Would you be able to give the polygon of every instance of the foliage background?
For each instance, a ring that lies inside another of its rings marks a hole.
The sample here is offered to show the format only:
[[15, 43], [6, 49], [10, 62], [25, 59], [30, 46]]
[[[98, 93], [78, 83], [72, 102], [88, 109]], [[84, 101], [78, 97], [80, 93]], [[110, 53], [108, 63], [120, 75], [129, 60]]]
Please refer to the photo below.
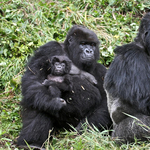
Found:
[[[63, 42], [69, 29], [71, 28], [73, 24], [81, 24], [86, 26], [97, 34], [101, 44], [100, 48], [101, 54], [101, 59], [98, 61], [108, 67], [113, 59], [114, 55], [113, 49], [118, 45], [120, 45], [131, 42], [135, 37], [142, 17], [146, 12], [150, 11], [150, 0], [128, 0], [124, 1], [120, 0], [44, 0], [0, 0], [0, 125], [0, 149], [17, 149], [14, 143], [21, 128], [20, 110], [19, 103], [21, 99], [21, 92], [20, 88], [21, 78], [24, 72], [24, 68], [28, 58], [29, 58], [38, 47], [49, 41], [54, 40], [61, 42]], [[47, 144], [48, 149], [120, 149], [148, 149], [150, 144], [144, 142], [140, 143], [137, 141], [130, 145], [122, 145], [120, 148], [116, 146], [109, 136], [103, 136], [107, 133], [101, 133], [91, 130], [90, 133], [85, 131], [83, 135], [77, 136], [77, 133], [70, 133], [66, 131], [60, 135], [54, 138], [52, 142]]]

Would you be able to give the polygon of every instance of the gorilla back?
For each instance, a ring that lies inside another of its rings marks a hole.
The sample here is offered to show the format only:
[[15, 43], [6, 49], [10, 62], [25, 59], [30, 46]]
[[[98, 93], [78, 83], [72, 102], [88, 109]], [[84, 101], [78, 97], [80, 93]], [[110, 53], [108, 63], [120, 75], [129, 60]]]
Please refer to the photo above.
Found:
[[124, 143], [130, 142], [134, 142], [134, 138], [141, 140], [147, 140], [146, 137], [150, 136], [150, 89], [149, 91], [150, 85], [150, 28], [150, 13], [147, 13], [141, 21], [141, 24], [139, 28], [139, 32], [137, 36], [133, 42], [122, 46], [120, 46], [115, 49], [116, 55], [114, 60], [110, 66], [108, 71], [105, 77], [104, 84], [106, 91], [108, 99], [108, 106], [111, 117], [113, 121], [114, 130], [111, 137], [119, 138]]

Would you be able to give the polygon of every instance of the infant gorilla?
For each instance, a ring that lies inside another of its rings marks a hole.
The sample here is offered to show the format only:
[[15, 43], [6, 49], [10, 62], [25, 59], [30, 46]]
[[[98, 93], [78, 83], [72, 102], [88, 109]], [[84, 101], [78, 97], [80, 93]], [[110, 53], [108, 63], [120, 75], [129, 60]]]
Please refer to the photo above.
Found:
[[71, 60], [66, 56], [53, 56], [51, 60], [51, 72], [47, 77], [42, 84], [48, 87], [48, 89], [52, 97], [56, 100], [58, 105], [56, 106], [60, 109], [64, 106], [66, 105], [66, 101], [64, 99], [60, 98], [61, 96], [61, 92], [70, 91], [72, 90], [72, 86], [71, 82], [72, 78], [70, 74], [69, 76], [69, 73], [71, 69]]

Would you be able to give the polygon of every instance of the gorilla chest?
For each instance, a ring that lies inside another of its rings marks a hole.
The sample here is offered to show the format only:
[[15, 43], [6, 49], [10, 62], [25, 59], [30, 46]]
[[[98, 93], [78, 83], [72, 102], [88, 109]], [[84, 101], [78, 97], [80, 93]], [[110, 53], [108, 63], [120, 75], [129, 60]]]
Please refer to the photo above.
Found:
[[51, 81], [60, 82], [61, 84], [64, 80], [64, 77], [62, 76], [51, 76], [49, 77]]
[[73, 83], [74, 83], [72, 91], [68, 92], [62, 92], [62, 97], [65, 101], [66, 99], [67, 104], [63, 111], [65, 112], [63, 113], [69, 113], [71, 115], [84, 116], [91, 111], [92, 111], [93, 108], [97, 107], [100, 103], [100, 97], [99, 90], [94, 86], [92, 84], [85, 80], [84, 81], [79, 78], [75, 78], [74, 80], [73, 78]]

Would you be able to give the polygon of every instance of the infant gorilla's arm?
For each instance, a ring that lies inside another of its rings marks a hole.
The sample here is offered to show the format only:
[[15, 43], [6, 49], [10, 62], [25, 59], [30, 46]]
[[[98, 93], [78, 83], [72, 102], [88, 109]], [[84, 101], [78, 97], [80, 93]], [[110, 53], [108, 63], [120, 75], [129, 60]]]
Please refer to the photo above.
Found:
[[59, 90], [64, 91], [71, 91], [72, 89], [72, 76], [67, 74], [68, 75], [60, 76], [56, 76], [48, 75], [48, 78], [44, 80], [44, 82], [42, 84], [48, 87], [51, 86], [56, 86]]

